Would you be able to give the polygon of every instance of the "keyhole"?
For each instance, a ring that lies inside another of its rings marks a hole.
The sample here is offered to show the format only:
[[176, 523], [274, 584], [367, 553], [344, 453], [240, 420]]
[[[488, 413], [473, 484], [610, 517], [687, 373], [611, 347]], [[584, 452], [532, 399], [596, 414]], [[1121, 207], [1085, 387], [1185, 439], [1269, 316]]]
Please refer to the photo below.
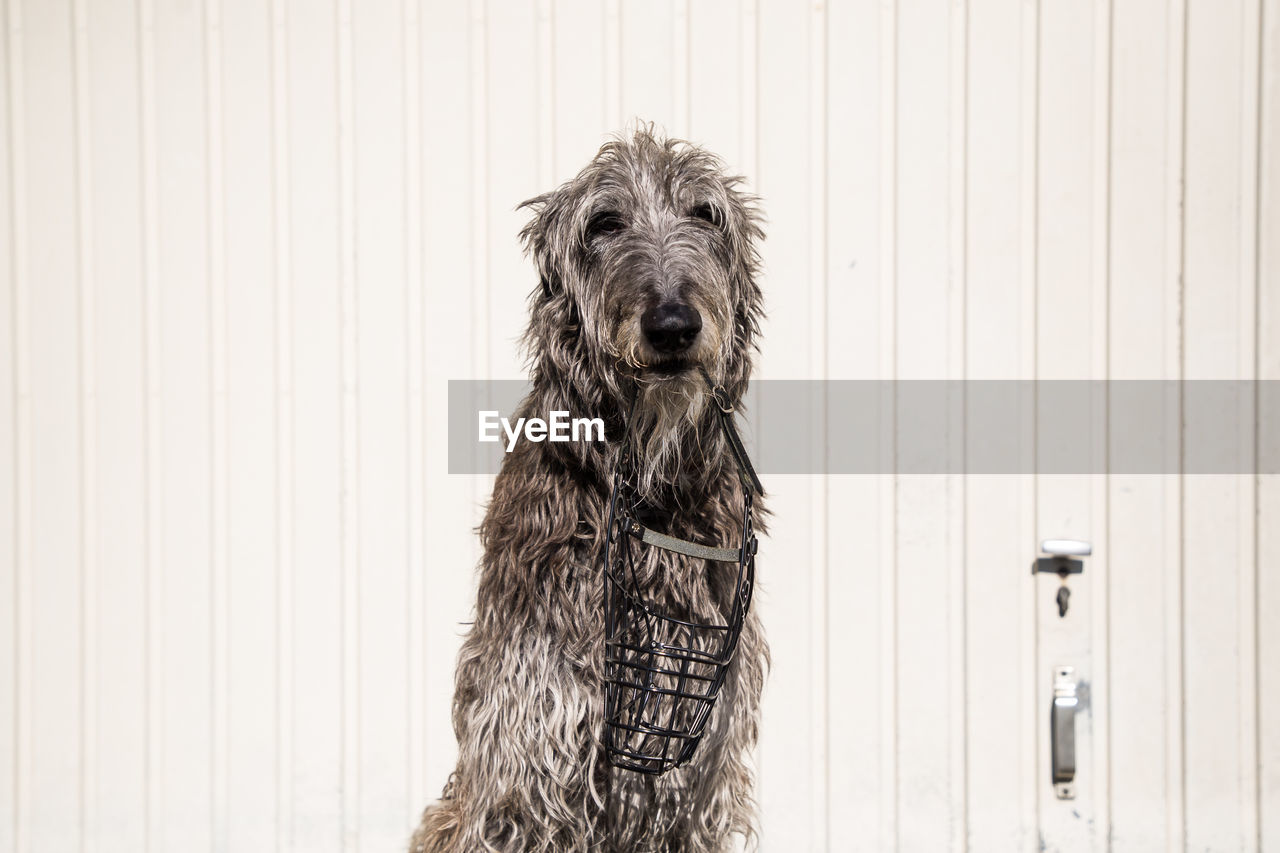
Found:
[[1060, 588], [1057, 594], [1056, 599], [1060, 617], [1064, 617], [1068, 609], [1069, 603], [1070, 592], [1068, 588], [1064, 583]]

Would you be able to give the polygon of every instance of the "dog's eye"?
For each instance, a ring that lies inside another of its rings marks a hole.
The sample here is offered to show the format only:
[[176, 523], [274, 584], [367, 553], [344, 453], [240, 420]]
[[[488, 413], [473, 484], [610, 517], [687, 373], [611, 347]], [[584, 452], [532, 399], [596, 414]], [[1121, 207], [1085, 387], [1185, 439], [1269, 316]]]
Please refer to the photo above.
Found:
[[588, 221], [586, 229], [586, 237], [588, 241], [592, 240], [598, 237], [618, 232], [626, 228], [627, 223], [618, 212], [606, 210], [593, 214]]
[[715, 206], [709, 203], [700, 203], [690, 210], [689, 214], [692, 218], [704, 221], [718, 228], [722, 227], [723, 217], [719, 209]]

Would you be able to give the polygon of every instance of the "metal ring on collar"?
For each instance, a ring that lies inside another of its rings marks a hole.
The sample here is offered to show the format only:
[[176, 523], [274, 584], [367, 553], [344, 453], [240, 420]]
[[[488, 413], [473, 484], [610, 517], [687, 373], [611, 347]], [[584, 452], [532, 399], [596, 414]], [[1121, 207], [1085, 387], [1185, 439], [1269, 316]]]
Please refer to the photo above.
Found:
[[727, 390], [720, 385], [713, 385], [711, 388], [711, 393], [721, 411], [726, 414], [731, 414], [735, 411], [735, 407], [731, 404], [727, 404], [728, 399]]

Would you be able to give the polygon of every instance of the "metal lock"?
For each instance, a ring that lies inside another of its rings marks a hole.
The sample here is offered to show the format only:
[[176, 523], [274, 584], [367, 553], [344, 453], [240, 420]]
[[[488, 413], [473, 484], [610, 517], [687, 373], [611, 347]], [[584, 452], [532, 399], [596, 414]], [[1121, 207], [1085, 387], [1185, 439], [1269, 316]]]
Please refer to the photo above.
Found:
[[1067, 575], [1083, 573], [1083, 560], [1073, 558], [1091, 555], [1092, 549], [1091, 543], [1078, 540], [1056, 539], [1046, 539], [1041, 542], [1041, 551], [1048, 556], [1038, 558], [1032, 571], [1057, 573], [1061, 579], [1061, 585], [1056, 595], [1056, 602], [1060, 619], [1065, 617], [1069, 606], [1070, 590], [1067, 584]]

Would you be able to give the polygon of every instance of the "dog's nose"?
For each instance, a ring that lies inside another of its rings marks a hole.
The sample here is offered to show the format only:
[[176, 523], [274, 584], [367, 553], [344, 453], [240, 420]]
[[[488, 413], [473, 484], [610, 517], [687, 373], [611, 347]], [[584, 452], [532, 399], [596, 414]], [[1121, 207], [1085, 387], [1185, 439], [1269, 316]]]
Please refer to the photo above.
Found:
[[646, 311], [641, 318], [642, 330], [646, 338], [655, 350], [664, 354], [675, 354], [690, 348], [702, 327], [702, 320], [697, 310], [685, 304], [672, 302], [661, 304]]

